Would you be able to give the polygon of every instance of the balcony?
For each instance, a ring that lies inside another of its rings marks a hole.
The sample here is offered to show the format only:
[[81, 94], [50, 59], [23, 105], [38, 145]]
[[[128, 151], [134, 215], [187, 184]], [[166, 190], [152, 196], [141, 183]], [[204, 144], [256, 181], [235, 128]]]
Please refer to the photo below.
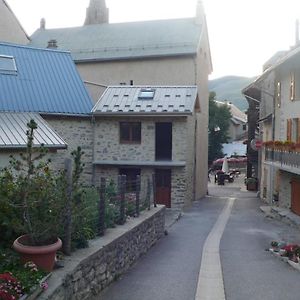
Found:
[[282, 151], [274, 149], [265, 149], [265, 161], [267, 164], [271, 164], [283, 170], [294, 173], [299, 174], [300, 174], [300, 152], [292, 151]]

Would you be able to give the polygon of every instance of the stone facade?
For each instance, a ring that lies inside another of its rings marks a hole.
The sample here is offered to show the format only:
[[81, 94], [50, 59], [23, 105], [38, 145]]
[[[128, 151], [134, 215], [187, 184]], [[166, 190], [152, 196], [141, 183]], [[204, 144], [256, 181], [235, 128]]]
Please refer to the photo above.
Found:
[[[116, 181], [120, 166], [117, 165], [118, 161], [155, 162], [155, 122], [172, 122], [172, 162], [185, 162], [186, 167], [171, 167], [171, 202], [172, 207], [181, 207], [185, 205], [189, 205], [195, 198], [195, 185], [200, 184], [195, 176], [196, 154], [195, 146], [197, 138], [195, 129], [196, 121], [195, 115], [190, 117], [161, 117], [135, 118], [135, 121], [141, 122], [141, 144], [121, 144], [119, 133], [119, 122], [129, 121], [134, 119], [122, 118], [106, 118], [102, 117], [96, 119], [95, 124], [94, 157], [96, 162], [111, 161], [115, 161], [116, 166], [105, 166], [99, 163], [95, 171], [95, 178], [98, 183], [100, 177], [112, 178]], [[155, 167], [146, 167], [136, 166], [141, 169], [142, 193], [145, 193], [146, 183], [147, 178], [151, 178], [155, 171]]]
[[291, 207], [291, 184], [290, 184], [292, 177], [293, 177], [291, 173], [281, 171], [281, 180], [279, 190], [279, 198], [278, 205], [281, 207], [290, 209]]
[[92, 173], [93, 151], [93, 123], [91, 117], [77, 117], [55, 116], [42, 116], [49, 124], [64, 140], [67, 143], [68, 147], [66, 150], [59, 150], [53, 153], [50, 153], [50, 157], [52, 162], [53, 167], [57, 169], [64, 169], [64, 162], [66, 158], [72, 158], [72, 151], [76, 150], [79, 145], [82, 149], [84, 154], [81, 161], [85, 164], [83, 173], [82, 177], [85, 184], [90, 185], [92, 184]]
[[38, 298], [42, 300], [79, 300], [90, 299], [94, 296], [99, 294], [102, 290], [128, 270], [132, 264], [136, 262], [138, 258], [144, 254], [164, 235], [165, 215], [165, 208], [161, 206], [142, 213], [140, 218], [128, 220], [123, 226], [108, 230], [104, 237], [91, 241], [90, 248], [79, 250], [66, 260], [64, 268], [54, 271], [48, 282], [50, 287]]

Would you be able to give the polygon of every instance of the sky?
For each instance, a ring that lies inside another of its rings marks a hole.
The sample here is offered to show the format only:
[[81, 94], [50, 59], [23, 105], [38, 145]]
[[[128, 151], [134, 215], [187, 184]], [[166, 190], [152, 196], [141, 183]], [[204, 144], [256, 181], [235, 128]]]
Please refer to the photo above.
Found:
[[[210, 80], [224, 76], [231, 75], [251, 77], [262, 74], [262, 66], [272, 55], [281, 50], [287, 50], [295, 44], [295, 20], [300, 17], [300, 0], [203, 0], [207, 20], [213, 67], [213, 72], [210, 76]], [[30, 36], [39, 26], [41, 17], [46, 18], [46, 28], [54, 28], [79, 26], [83, 24], [89, 0], [6, 0], [11, 7], [24, 28]], [[146, 20], [193, 17], [195, 13], [197, 0], [105, 0], [110, 12], [110, 23]]]

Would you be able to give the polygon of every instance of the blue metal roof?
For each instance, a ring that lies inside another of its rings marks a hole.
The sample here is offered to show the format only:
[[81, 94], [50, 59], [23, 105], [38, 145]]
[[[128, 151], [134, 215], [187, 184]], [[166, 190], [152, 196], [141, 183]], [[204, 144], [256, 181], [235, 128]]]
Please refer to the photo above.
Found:
[[37, 112], [47, 114], [82, 115], [90, 113], [93, 106], [92, 101], [81, 79], [69, 52], [35, 48], [5, 43], [0, 43], [0, 56], [8, 56], [14, 58], [17, 70], [15, 72], [0, 70], [0, 111], [15, 112]]

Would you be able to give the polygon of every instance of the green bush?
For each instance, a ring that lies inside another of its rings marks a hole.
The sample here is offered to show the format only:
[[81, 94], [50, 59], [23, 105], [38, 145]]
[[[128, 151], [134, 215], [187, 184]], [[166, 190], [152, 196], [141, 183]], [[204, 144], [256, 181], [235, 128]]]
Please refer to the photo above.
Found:
[[96, 237], [98, 229], [98, 205], [99, 197], [96, 189], [92, 188], [85, 188], [80, 190], [73, 207], [72, 214], [72, 248], [83, 248], [88, 247], [88, 240]]

